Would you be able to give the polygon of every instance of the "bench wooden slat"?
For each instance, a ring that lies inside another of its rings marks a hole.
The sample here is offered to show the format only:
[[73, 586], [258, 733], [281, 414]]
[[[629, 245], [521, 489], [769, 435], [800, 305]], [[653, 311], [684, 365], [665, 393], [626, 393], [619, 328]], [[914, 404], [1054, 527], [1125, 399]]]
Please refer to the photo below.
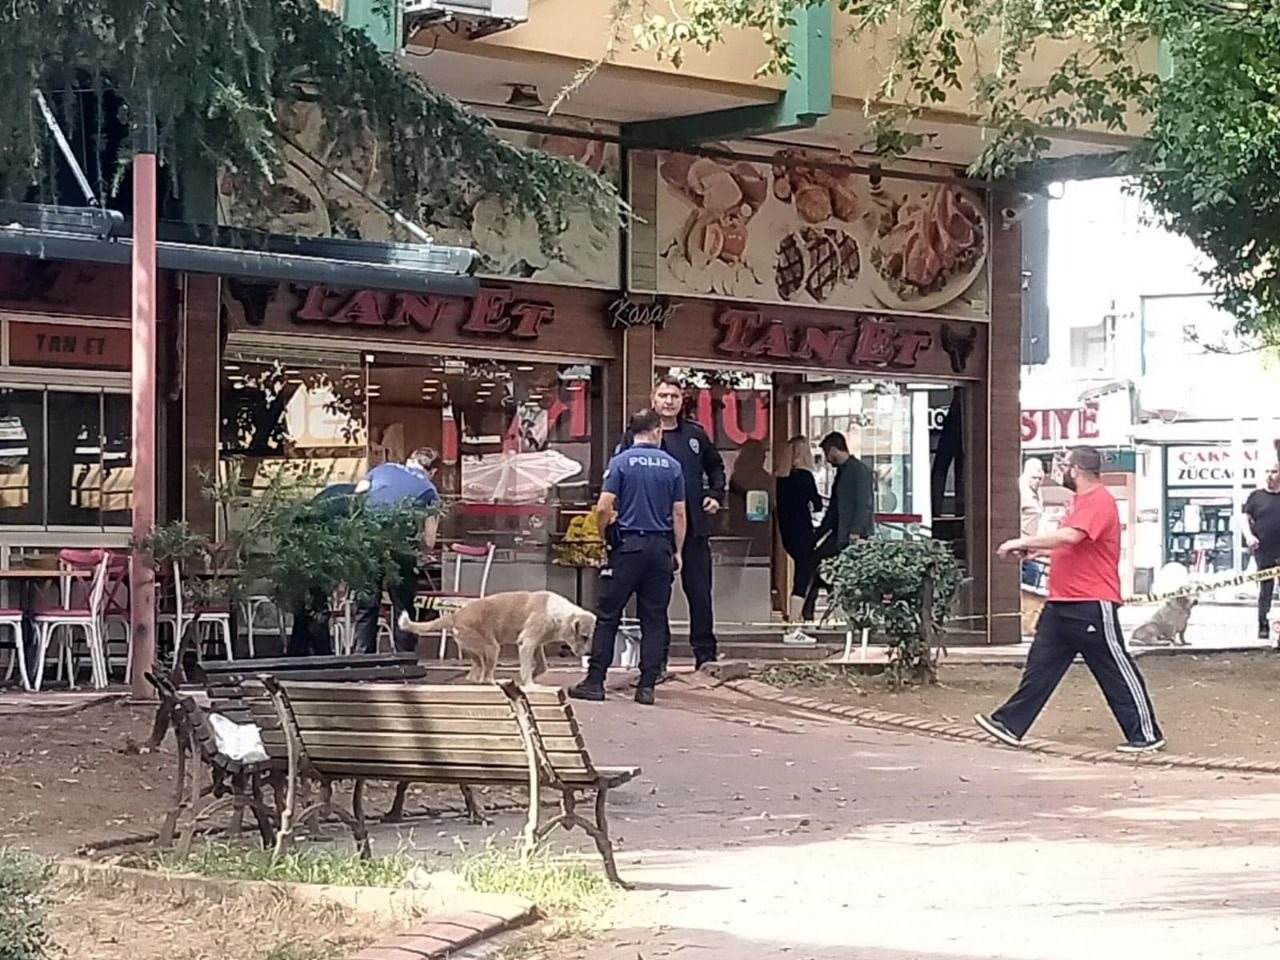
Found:
[[[412, 734], [497, 735], [520, 737], [518, 725], [509, 717], [472, 717], [451, 715], [429, 716], [384, 715], [360, 716], [296, 715], [300, 727], [306, 736], [311, 736], [313, 731], [338, 731]], [[574, 727], [562, 718], [539, 721], [539, 730], [547, 737], [574, 737]]]
[[[308, 701], [291, 701], [294, 712], [301, 723], [302, 717], [352, 717], [425, 719], [512, 720], [510, 705], [504, 704], [456, 704], [435, 702], [395, 704], [383, 702], [377, 703]], [[535, 717], [540, 724], [545, 721], [564, 720], [564, 711], [555, 706], [533, 707]]]
[[[329, 761], [341, 764], [368, 759], [392, 763], [402, 762], [406, 764], [421, 763], [474, 765], [479, 766], [488, 765], [517, 768], [527, 770], [527, 758], [524, 751], [470, 750], [457, 746], [417, 750], [408, 750], [398, 747], [367, 746], [354, 749], [350, 746], [334, 746], [316, 745], [304, 740], [308, 757], [320, 773], [330, 773]], [[580, 751], [574, 754], [553, 754], [553, 763], [557, 770], [585, 769], [585, 764]]]
[[206, 677], [239, 674], [272, 673], [278, 670], [296, 671], [321, 670], [337, 667], [370, 667], [404, 665], [418, 665], [418, 655], [414, 652], [397, 652], [393, 653], [337, 655], [303, 657], [285, 657], [259, 658], [212, 662], [203, 665]]
[[261, 673], [268, 673], [280, 680], [300, 680], [322, 682], [349, 683], [354, 682], [388, 682], [418, 680], [428, 677], [426, 666], [412, 665], [379, 667], [374, 669], [349, 667], [320, 670], [294, 671], [286, 669], [268, 670], [258, 670], [251, 674], [229, 674], [218, 679], [241, 677], [247, 681]]
[[[480, 766], [426, 762], [398, 764], [372, 760], [345, 762], [325, 762], [319, 766], [325, 774], [337, 778], [421, 782], [476, 785], [496, 785], [528, 787], [527, 767], [486, 765]], [[599, 778], [584, 769], [565, 770], [561, 775], [565, 783], [577, 786], [594, 786]]]
[[[339, 683], [314, 683], [298, 680], [284, 680], [290, 701], [295, 704], [318, 701], [339, 702], [384, 703], [402, 705], [416, 704], [466, 704], [487, 705], [504, 703], [501, 691], [489, 685], [463, 685], [441, 684], [405, 685], [373, 683], [356, 685]], [[564, 694], [560, 689], [541, 688], [525, 691], [532, 706], [556, 706], [564, 703]]]
[[[410, 733], [357, 731], [319, 731], [302, 727], [300, 732], [308, 751], [318, 746], [343, 747], [360, 752], [373, 748], [397, 749], [410, 756], [416, 751], [434, 752], [441, 750], [496, 750], [525, 752], [518, 730], [505, 735], [500, 734], [417, 732]], [[543, 735], [545, 747], [551, 755], [581, 753], [581, 747], [576, 738], [570, 736], [550, 737]], [[263, 731], [263, 743], [284, 745], [286, 739], [283, 731]]]

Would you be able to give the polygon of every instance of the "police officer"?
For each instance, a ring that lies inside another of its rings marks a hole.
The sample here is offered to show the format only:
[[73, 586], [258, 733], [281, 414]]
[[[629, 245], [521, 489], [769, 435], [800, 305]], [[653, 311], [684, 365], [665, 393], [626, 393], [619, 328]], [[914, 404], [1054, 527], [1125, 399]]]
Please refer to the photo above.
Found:
[[[684, 393], [679, 380], [671, 376], [662, 376], [655, 384], [652, 399], [653, 408], [660, 416], [662, 428], [662, 448], [678, 460], [684, 477], [689, 529], [682, 553], [682, 585], [688, 606], [690, 623], [690, 643], [697, 668], [718, 658], [712, 601], [712, 557], [710, 543], [713, 519], [724, 503], [726, 487], [724, 462], [718, 450], [700, 425], [682, 416]], [[632, 443], [629, 432], [615, 452], [620, 452]]]
[[[641, 631], [640, 675], [635, 697], [637, 704], [653, 705], [655, 687], [664, 666], [670, 643], [668, 611], [674, 575], [680, 570], [687, 525], [684, 476], [679, 461], [662, 448], [661, 416], [649, 408], [632, 416], [628, 431], [634, 444], [612, 458], [605, 473], [603, 489], [596, 506], [597, 523], [610, 551], [607, 563], [602, 570], [589, 669], [584, 680], [567, 692], [576, 699], [600, 701], [605, 699], [604, 679], [613, 660], [616, 635], [624, 608], [634, 594]], [[609, 521], [616, 507], [617, 520], [611, 527]]]

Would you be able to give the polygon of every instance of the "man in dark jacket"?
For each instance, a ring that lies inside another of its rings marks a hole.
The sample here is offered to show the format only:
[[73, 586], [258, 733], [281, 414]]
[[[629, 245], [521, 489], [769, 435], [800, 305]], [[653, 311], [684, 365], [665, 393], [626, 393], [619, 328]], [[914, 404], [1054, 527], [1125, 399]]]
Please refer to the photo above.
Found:
[[[657, 381], [652, 397], [652, 407], [662, 420], [662, 448], [679, 461], [685, 480], [688, 527], [682, 554], [682, 586], [689, 610], [691, 646], [697, 668], [717, 658], [712, 599], [712, 559], [710, 541], [714, 517], [723, 505], [726, 492], [726, 474], [722, 457], [702, 427], [682, 416], [684, 392], [678, 379], [665, 375]], [[628, 434], [615, 450], [615, 454], [633, 443]]]
[[[826, 512], [816, 532], [815, 562], [837, 556], [854, 541], [871, 537], [874, 532], [874, 481], [871, 469], [849, 452], [846, 440], [842, 434], [834, 432], [824, 437], [820, 445], [827, 462], [837, 468]], [[805, 598], [801, 616], [806, 620], [813, 620], [819, 590], [824, 584], [815, 567], [815, 573]]]

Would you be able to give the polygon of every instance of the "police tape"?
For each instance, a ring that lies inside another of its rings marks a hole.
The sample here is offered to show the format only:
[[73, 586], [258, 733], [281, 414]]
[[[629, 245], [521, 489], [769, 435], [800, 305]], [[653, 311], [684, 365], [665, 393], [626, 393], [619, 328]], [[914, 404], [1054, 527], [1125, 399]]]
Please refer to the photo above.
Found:
[[1165, 602], [1169, 600], [1184, 597], [1195, 597], [1205, 593], [1249, 583], [1280, 578], [1280, 566], [1275, 566], [1250, 573], [1235, 574], [1229, 577], [1210, 581], [1194, 581], [1179, 589], [1157, 594], [1139, 594], [1125, 599], [1123, 603], [1127, 605], [1141, 605]]
[[[1127, 606], [1155, 604], [1182, 597], [1190, 597], [1248, 583], [1280, 578], [1280, 566], [1274, 566], [1259, 571], [1234, 575], [1210, 581], [1196, 581], [1176, 590], [1159, 593], [1136, 594], [1123, 600], [1122, 604]], [[733, 626], [776, 629], [780, 626], [797, 629], [844, 629], [837, 619], [829, 616], [817, 621], [759, 622], [735, 622]], [[1002, 619], [1023, 616], [1021, 611], [948, 617], [947, 622]], [[1035, 593], [1039, 599], [1048, 600], [1043, 594]], [[688, 622], [672, 620], [672, 624], [684, 624]]]

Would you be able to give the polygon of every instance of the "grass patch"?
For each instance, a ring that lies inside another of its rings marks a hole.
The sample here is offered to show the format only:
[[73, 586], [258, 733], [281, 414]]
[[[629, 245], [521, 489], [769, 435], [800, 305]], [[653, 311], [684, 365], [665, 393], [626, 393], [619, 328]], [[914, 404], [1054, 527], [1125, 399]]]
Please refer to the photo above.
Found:
[[47, 927], [47, 905], [45, 889], [51, 875], [50, 865], [44, 861], [5, 847], [0, 847], [0, 960], [41, 960], [51, 955], [52, 943]]
[[763, 667], [757, 674], [757, 680], [779, 688], [843, 687], [851, 692], [863, 694], [866, 690], [860, 681], [866, 682], [866, 677], [842, 666], [818, 663], [785, 663]]
[[[299, 848], [273, 860], [271, 851], [255, 849], [238, 849], [223, 843], [210, 842], [185, 859], [164, 852], [136, 865], [152, 869], [161, 868], [220, 878], [350, 886], [400, 887], [417, 863], [413, 858], [401, 854], [364, 860], [352, 854], [325, 849]], [[284, 960], [293, 960], [286, 955]]]
[[616, 891], [596, 866], [555, 859], [542, 850], [525, 860], [517, 853], [488, 847], [484, 852], [463, 860], [453, 868], [470, 888], [478, 892], [514, 895], [530, 900], [547, 913], [562, 915], [598, 913], [610, 904]]
[[277, 946], [262, 956], [261, 960], [336, 960], [345, 953], [342, 947], [325, 945], [307, 945], [290, 943]]
[[[530, 900], [550, 915], [565, 918], [572, 915], [599, 912], [611, 902], [615, 890], [595, 865], [561, 860], [541, 851], [524, 860], [519, 853], [487, 845], [483, 852], [438, 864], [425, 863], [405, 853], [363, 860], [349, 852], [303, 847], [274, 860], [270, 851], [209, 842], [184, 859], [164, 852], [134, 861], [131, 865], [152, 869], [166, 869], [220, 878], [350, 886], [403, 887], [414, 868], [445, 869], [458, 875], [466, 886], [477, 892], [514, 895]], [[308, 955], [269, 955], [269, 960], [313, 960]], [[288, 944], [280, 949], [299, 949]], [[9, 960], [1, 951], [0, 960]]]

